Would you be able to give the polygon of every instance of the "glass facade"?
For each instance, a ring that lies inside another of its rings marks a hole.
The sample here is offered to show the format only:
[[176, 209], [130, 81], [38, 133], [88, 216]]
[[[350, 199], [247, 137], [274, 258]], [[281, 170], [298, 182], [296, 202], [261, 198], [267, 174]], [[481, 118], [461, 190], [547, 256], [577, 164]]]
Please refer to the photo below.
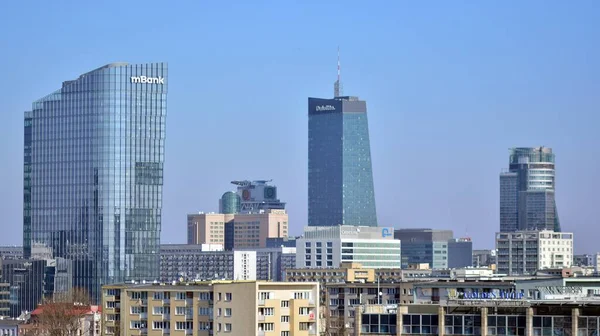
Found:
[[366, 103], [354, 97], [338, 97], [334, 99], [325, 99], [309, 98], [309, 132], [308, 136], [309, 158], [309, 183], [308, 200], [309, 205], [308, 226], [352, 225], [357, 226], [377, 226], [377, 220], [373, 181]]
[[220, 213], [227, 214], [236, 214], [240, 212], [241, 204], [241, 200], [240, 196], [233, 192], [229, 191], [222, 195], [220, 202], [221, 202], [221, 209]]
[[25, 113], [24, 136], [24, 252], [26, 259], [32, 255], [32, 246], [48, 247], [54, 256], [73, 260], [73, 286], [86, 288], [94, 300], [100, 299], [100, 285], [131, 280], [158, 279], [159, 263], [166, 109], [167, 105], [168, 72], [166, 63], [138, 64], [114, 63], [81, 75], [78, 79], [64, 82], [61, 89], [33, 103], [32, 110]]
[[509, 170], [500, 174], [500, 232], [512, 232], [520, 230], [546, 230], [561, 231], [559, 219], [555, 202], [555, 157], [551, 148], [543, 147], [535, 148], [512, 148], [509, 158]]

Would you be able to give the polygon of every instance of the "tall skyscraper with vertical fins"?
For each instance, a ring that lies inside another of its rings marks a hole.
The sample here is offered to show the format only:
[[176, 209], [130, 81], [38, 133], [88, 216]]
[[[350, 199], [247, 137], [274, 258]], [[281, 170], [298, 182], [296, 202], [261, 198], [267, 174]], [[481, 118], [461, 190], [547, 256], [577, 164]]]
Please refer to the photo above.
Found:
[[551, 148], [545, 147], [535, 148], [514, 148], [510, 150], [509, 163], [509, 169], [500, 174], [500, 232], [509, 232], [529, 230], [548, 230], [560, 232], [561, 228], [555, 200], [555, 156]]
[[153, 280], [159, 277], [160, 242], [166, 109], [167, 105], [168, 71], [166, 63], [139, 64], [113, 63], [81, 75], [78, 79], [64, 82], [61, 89], [33, 103], [32, 110], [24, 113], [24, 256], [31, 257], [39, 247], [49, 250], [53, 256], [73, 260], [73, 286], [87, 289], [94, 300], [99, 303], [102, 285], [133, 280]]
[[308, 98], [308, 212], [308, 226], [319, 226], [351, 225], [356, 226], [377, 226], [377, 220], [371, 158], [366, 102], [357, 97], [347, 96], [340, 96], [342, 85], [340, 79], [339, 52], [338, 55], [338, 78], [334, 85], [334, 99]]

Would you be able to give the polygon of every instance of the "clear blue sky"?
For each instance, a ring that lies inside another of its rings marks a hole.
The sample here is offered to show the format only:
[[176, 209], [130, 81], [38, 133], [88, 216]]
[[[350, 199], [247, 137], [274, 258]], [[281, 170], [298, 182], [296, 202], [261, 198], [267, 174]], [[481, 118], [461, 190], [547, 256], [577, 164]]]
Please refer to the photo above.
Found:
[[20, 244], [22, 237], [22, 117], [33, 101], [59, 88], [62, 82], [113, 61], [137, 62], [167, 61], [170, 66], [163, 230], [163, 242], [185, 242], [187, 213], [217, 210], [217, 200], [234, 179], [274, 179], [282, 199], [287, 202], [292, 233], [300, 233], [307, 220], [307, 96], [330, 97], [336, 72], [336, 47], [342, 49], [342, 77], [346, 94], [357, 95], [368, 102], [377, 209], [381, 226], [451, 228], [458, 235], [470, 234], [479, 248], [492, 247], [494, 234], [498, 227], [499, 171], [507, 165], [509, 147], [547, 145], [557, 153], [557, 199], [563, 230], [575, 232], [576, 252], [596, 252], [599, 229], [600, 115], [600, 1], [320, 1], [113, 1], [0, 1], [0, 62], [2, 69], [0, 108], [4, 118], [0, 126], [0, 198], [1, 228], [0, 244]]

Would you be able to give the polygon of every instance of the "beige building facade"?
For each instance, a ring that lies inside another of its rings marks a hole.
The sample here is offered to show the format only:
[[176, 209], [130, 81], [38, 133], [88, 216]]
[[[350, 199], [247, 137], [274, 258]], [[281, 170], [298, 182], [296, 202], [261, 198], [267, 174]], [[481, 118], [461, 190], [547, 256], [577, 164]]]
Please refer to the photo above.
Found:
[[213, 281], [207, 282], [164, 284], [128, 284], [103, 286], [103, 293], [103, 335], [111, 335], [142, 336], [176, 335], [279, 336], [299, 336], [316, 335], [319, 328], [319, 289], [317, 283], [298, 283], [239, 281]]
[[[188, 215], [188, 244], [221, 244], [226, 248], [265, 248], [266, 244], [267, 238], [283, 238], [288, 236], [288, 215], [285, 210], [272, 209], [260, 213], [244, 214], [204, 214], [204, 213]], [[226, 242], [226, 230], [233, 230], [227, 234], [232, 238], [232, 242]]]

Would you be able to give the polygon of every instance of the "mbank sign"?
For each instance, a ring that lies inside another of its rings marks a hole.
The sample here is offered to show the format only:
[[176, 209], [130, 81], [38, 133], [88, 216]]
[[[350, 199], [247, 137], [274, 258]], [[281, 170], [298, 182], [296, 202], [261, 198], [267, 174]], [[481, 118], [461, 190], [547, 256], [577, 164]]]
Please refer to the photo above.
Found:
[[160, 77], [151, 77], [141, 76], [137, 77], [132, 75], [131, 79], [131, 83], [153, 84], [164, 84], [164, 78], [159, 76]]

